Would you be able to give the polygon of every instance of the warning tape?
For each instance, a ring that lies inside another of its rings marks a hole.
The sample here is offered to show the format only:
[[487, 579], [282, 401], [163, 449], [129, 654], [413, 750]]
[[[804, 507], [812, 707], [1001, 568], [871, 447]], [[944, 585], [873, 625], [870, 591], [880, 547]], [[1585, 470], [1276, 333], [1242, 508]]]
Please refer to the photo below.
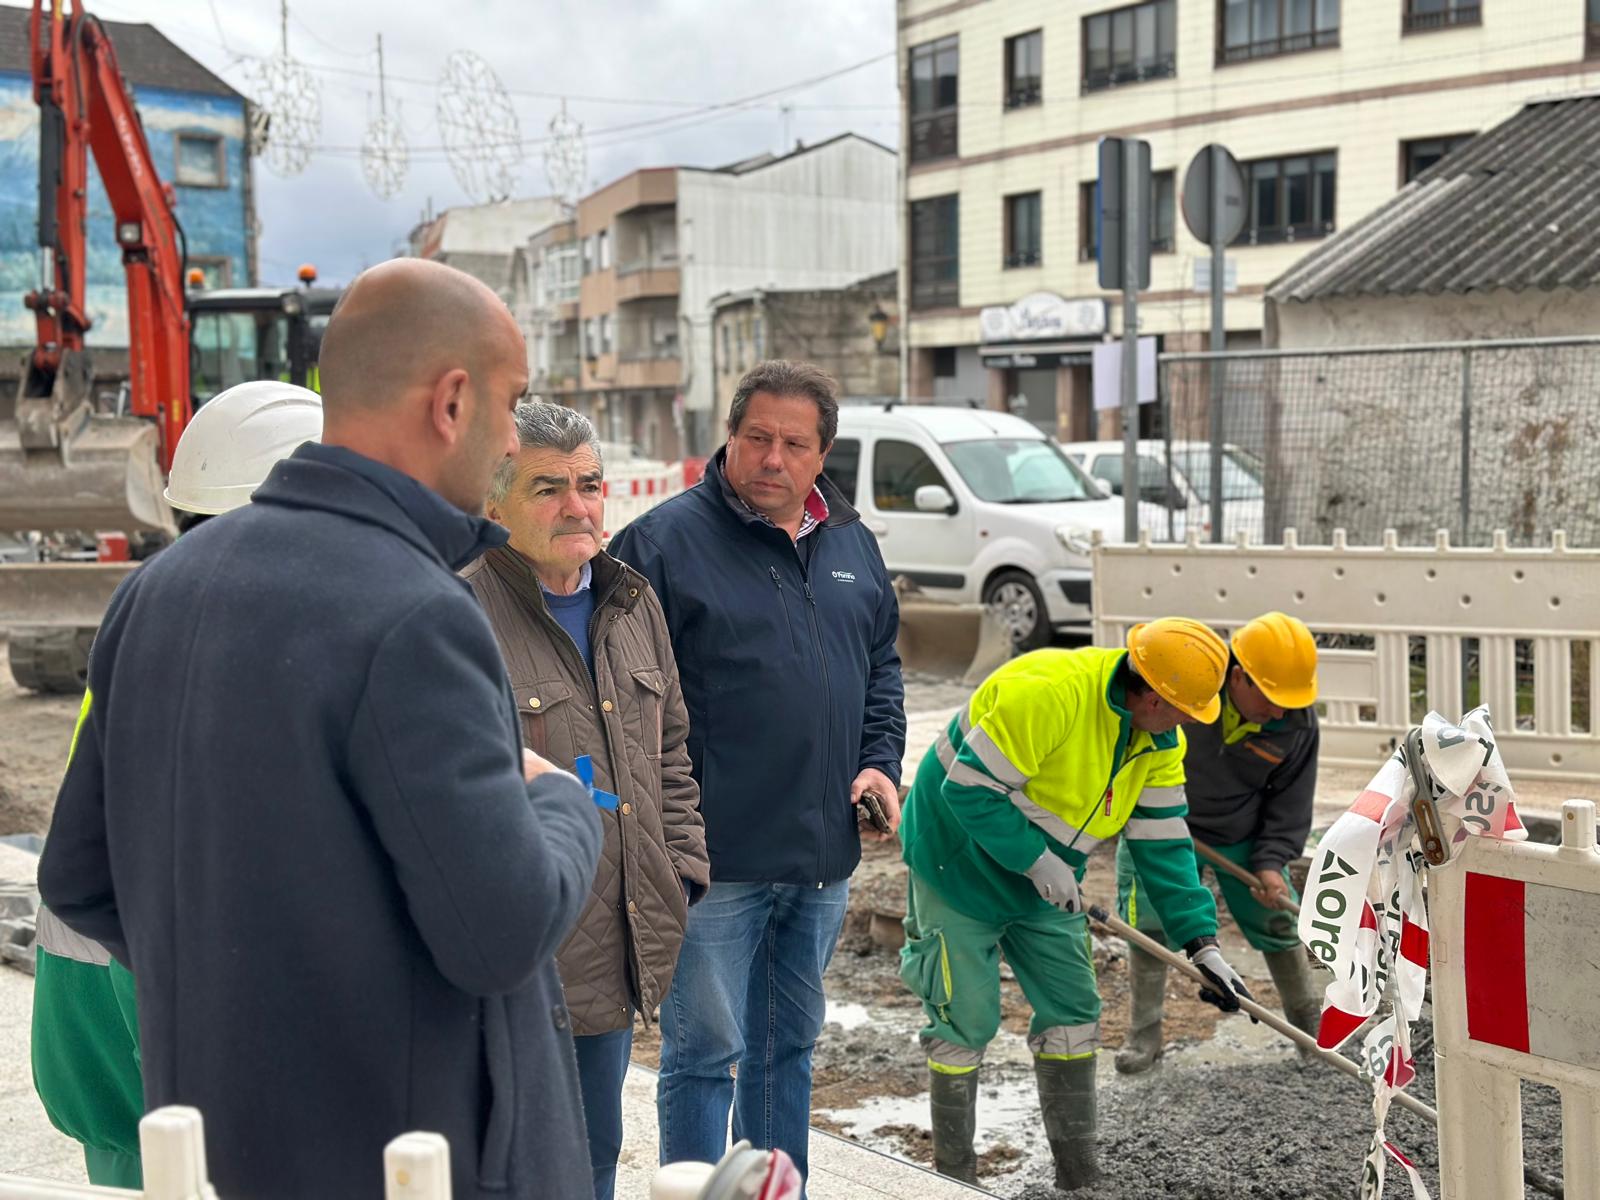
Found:
[[[1429, 927], [1422, 885], [1423, 855], [1413, 845], [1417, 832], [1411, 809], [1417, 790], [1402, 744], [1317, 845], [1297, 928], [1301, 939], [1332, 973], [1318, 1034], [1319, 1046], [1332, 1050], [1341, 1047], [1387, 1003], [1388, 1011], [1363, 1038], [1361, 1059], [1374, 1087], [1375, 1132], [1363, 1165], [1361, 1200], [1381, 1198], [1386, 1165], [1391, 1158], [1407, 1171], [1414, 1198], [1429, 1200], [1427, 1190], [1411, 1161], [1383, 1135], [1389, 1103], [1415, 1076], [1409, 1029], [1420, 1014], [1427, 982]], [[1424, 773], [1451, 846], [1472, 835], [1519, 841], [1526, 838], [1486, 708], [1480, 706], [1454, 725], [1431, 711], [1423, 722], [1421, 744]]]

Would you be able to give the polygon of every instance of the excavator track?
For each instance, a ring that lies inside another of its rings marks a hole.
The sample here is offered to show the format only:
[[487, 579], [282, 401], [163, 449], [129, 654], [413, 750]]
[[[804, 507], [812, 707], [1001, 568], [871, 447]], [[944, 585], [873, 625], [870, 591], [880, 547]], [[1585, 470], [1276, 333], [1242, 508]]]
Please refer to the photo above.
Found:
[[17, 684], [24, 689], [47, 693], [70, 694], [83, 692], [87, 684], [89, 650], [96, 632], [96, 627], [17, 628], [10, 631], [8, 648], [10, 670]]

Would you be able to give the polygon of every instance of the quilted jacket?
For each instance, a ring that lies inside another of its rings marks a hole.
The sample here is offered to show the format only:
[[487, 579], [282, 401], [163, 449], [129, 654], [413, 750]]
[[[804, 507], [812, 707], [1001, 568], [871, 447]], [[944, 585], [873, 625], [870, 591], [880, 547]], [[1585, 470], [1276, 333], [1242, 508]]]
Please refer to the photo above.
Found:
[[605, 842], [591, 891], [578, 923], [559, 952], [558, 964], [575, 1036], [588, 1036], [627, 1027], [634, 1011], [653, 1021], [672, 978], [684, 932], [689, 899], [697, 899], [710, 884], [705, 834], [687, 749], [688, 717], [661, 605], [644, 577], [603, 553], [591, 561], [596, 610], [589, 626], [594, 668], [592, 676], [571, 639], [551, 615], [530, 562], [508, 546], [491, 551], [462, 572], [485, 609], [504, 654], [527, 747], [568, 770], [580, 754], [592, 757], [595, 786], [617, 796], [616, 809], [601, 811]]

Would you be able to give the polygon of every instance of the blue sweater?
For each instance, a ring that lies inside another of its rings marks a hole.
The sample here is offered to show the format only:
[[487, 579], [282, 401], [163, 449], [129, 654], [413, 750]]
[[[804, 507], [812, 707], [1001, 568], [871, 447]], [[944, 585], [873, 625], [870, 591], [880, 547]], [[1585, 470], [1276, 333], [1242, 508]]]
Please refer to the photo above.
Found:
[[38, 872], [44, 902], [73, 929], [104, 944], [136, 976], [146, 1104], [193, 1104], [204, 1114], [212, 1178], [222, 1196], [308, 1200], [380, 1196], [383, 1145], [408, 1129], [447, 1136], [456, 1198], [586, 1195], [592, 1188], [571, 1037], [554, 955], [586, 901], [602, 837], [594, 806], [578, 782], [560, 773], [523, 784], [515, 707], [492, 630], [456, 568], [506, 536], [405, 476], [346, 450], [310, 444], [276, 467], [248, 507], [207, 522], [131, 574], [115, 593], [92, 651], [87, 702]]

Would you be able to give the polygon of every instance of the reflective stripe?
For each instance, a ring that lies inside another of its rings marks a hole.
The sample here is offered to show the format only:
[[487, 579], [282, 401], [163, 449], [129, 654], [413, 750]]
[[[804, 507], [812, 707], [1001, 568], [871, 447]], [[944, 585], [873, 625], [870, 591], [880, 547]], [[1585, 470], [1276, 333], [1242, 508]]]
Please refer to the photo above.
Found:
[[1068, 1059], [1092, 1057], [1100, 1044], [1100, 1024], [1096, 1021], [1074, 1026], [1052, 1026], [1039, 1033], [1028, 1037], [1027, 1042], [1036, 1057]]
[[1124, 835], [1133, 840], [1188, 840], [1191, 835], [1185, 819], [1181, 817], [1155, 818], [1144, 818], [1134, 817], [1129, 820], [1124, 828]]
[[984, 787], [1006, 795], [1031, 823], [1063, 844], [1087, 856], [1102, 840], [1073, 826], [1063, 818], [1039, 805], [1019, 789], [1006, 792], [991, 779], [957, 760], [957, 753], [946, 732], [935, 742], [935, 751], [950, 780], [958, 784]]
[[1013, 804], [1037, 827], [1065, 845], [1087, 855], [1100, 840], [1085, 833], [1032, 800], [1023, 791], [1012, 791], [1008, 794]]
[[92, 700], [92, 691], [86, 689], [72, 737], [66, 764], [70, 766], [82, 731], [89, 717]]
[[1007, 792], [1006, 786], [978, 769], [957, 760], [947, 768], [947, 780], [958, 785], [978, 787], [1004, 796]]
[[981, 1064], [986, 1047], [971, 1048], [935, 1037], [924, 1037], [923, 1042], [930, 1069], [948, 1074], [962, 1074], [975, 1069]]
[[37, 913], [35, 943], [38, 948], [58, 957], [88, 964], [104, 966], [111, 962], [111, 954], [98, 943], [75, 932], [68, 927], [46, 907], [41, 906]]
[[993, 777], [1014, 788], [1021, 788], [1027, 781], [1028, 777], [1012, 763], [993, 741], [984, 729], [979, 727], [966, 736], [963, 747], [972, 753]]
[[1139, 806], [1145, 808], [1161, 808], [1177, 806], [1186, 806], [1186, 793], [1184, 785], [1149, 787], [1142, 789], [1138, 801]]
[[970, 706], [965, 704], [957, 714], [958, 727], [964, 737], [971, 731]]

